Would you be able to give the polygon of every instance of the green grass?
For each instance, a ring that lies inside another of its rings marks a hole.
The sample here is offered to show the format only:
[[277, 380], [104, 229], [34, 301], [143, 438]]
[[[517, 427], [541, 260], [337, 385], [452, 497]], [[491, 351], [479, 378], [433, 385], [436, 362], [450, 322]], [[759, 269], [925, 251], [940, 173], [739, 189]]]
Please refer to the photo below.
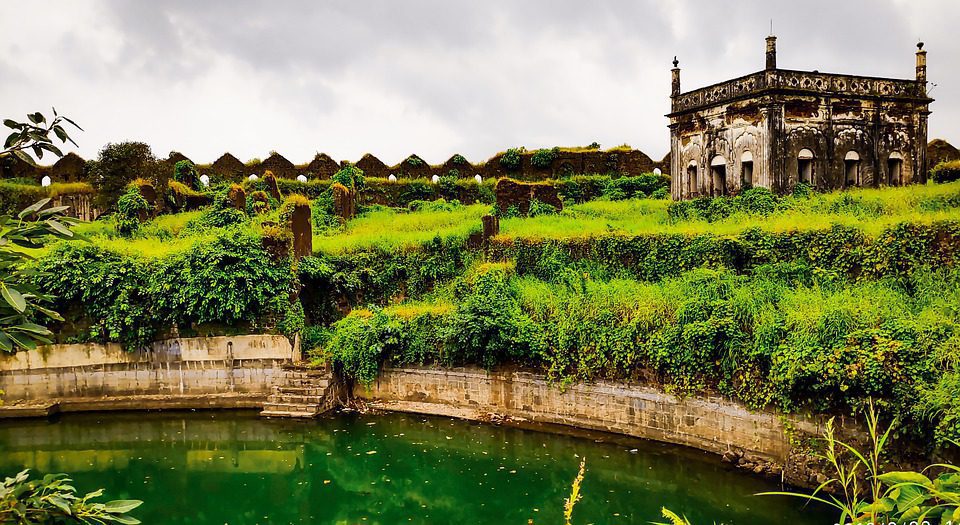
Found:
[[960, 182], [940, 185], [919, 185], [895, 188], [853, 190], [816, 195], [809, 198], [790, 198], [785, 201], [790, 207], [763, 217], [740, 212], [720, 221], [691, 220], [671, 221], [668, 215], [669, 201], [643, 199], [620, 201], [597, 200], [568, 207], [560, 214], [526, 218], [513, 218], [501, 220], [501, 238], [546, 239], [563, 239], [597, 236], [606, 234], [637, 235], [662, 233], [685, 234], [709, 233], [721, 236], [736, 236], [751, 227], [776, 232], [823, 229], [835, 224], [858, 227], [869, 234], [876, 234], [893, 225], [904, 222], [925, 223], [948, 219], [960, 219]]
[[370, 212], [359, 218], [350, 221], [343, 230], [327, 234], [313, 236], [314, 253], [338, 254], [373, 249], [389, 250], [411, 248], [424, 243], [438, 236], [442, 238], [465, 237], [480, 228], [480, 218], [490, 212], [491, 206], [482, 204], [477, 204], [446, 211], [431, 211], [407, 212], [388, 209]]
[[[878, 189], [864, 189], [783, 199], [781, 209], [765, 217], [740, 212], [715, 222], [699, 219], [671, 220], [668, 214], [671, 201], [648, 199], [616, 201], [596, 200], [567, 207], [561, 214], [524, 218], [501, 219], [501, 239], [569, 239], [608, 235], [683, 234], [710, 234], [733, 237], [750, 228], [779, 232], [828, 228], [832, 225], [855, 226], [871, 236], [902, 221], [922, 224], [942, 220], [960, 220], [960, 182]], [[320, 254], [340, 254], [376, 249], [385, 251], [410, 249], [436, 238], [464, 238], [481, 227], [480, 218], [491, 211], [490, 205], [477, 204], [446, 210], [426, 210], [414, 212], [386, 208], [369, 212], [349, 222], [343, 229], [313, 235], [314, 252]], [[110, 219], [76, 226], [77, 233], [108, 250], [152, 258], [188, 250], [198, 242], [206, 242], [218, 235], [217, 229], [201, 232], [186, 231], [185, 226], [203, 212], [193, 211], [158, 217], [144, 224], [133, 238], [118, 237]], [[264, 219], [275, 220], [272, 215], [255, 218], [249, 226], [256, 229]]]

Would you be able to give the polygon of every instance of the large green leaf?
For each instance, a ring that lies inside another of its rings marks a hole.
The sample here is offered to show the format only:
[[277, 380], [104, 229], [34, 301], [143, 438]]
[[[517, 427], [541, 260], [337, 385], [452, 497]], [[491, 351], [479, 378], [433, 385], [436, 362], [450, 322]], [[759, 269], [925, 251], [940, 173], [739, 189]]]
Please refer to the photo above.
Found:
[[0, 293], [6, 302], [17, 311], [23, 313], [26, 308], [26, 301], [21, 293], [16, 289], [4, 284], [0, 285]]
[[18, 214], [19, 218], [23, 219], [38, 211], [48, 204], [52, 199], [50, 198], [45, 198], [29, 206], [23, 210]]
[[911, 483], [930, 488], [934, 487], [932, 481], [921, 473], [908, 471], [894, 471], [882, 474], [876, 477], [887, 486], [892, 486], [905, 483]]
[[32, 157], [23, 151], [19, 150], [14, 150], [13, 153], [16, 157], [28, 164], [32, 166], [36, 166], [36, 163]]
[[920, 505], [930, 497], [929, 493], [925, 488], [911, 484], [903, 485], [898, 488], [899, 492], [895, 499], [898, 511], [902, 512], [912, 507]]
[[140, 506], [143, 502], [139, 500], [115, 500], [104, 503], [105, 510], [112, 513], [124, 514]]
[[70, 502], [60, 495], [59, 494], [55, 494], [50, 496], [49, 501], [64, 512], [65, 514], [69, 515], [73, 514], [70, 506]]
[[41, 335], [48, 335], [51, 333], [48, 328], [34, 323], [23, 323], [18, 325], [10, 327], [11, 329], [15, 329], [19, 331], [31, 333]]
[[72, 231], [61, 223], [54, 219], [48, 219], [46, 222], [52, 229], [61, 235], [65, 237], [72, 237], [73, 235]]
[[24, 334], [19, 334], [15, 332], [5, 331], [6, 336], [13, 340], [15, 344], [19, 346], [28, 350], [32, 350], [36, 348], [37, 344], [35, 340], [31, 338]]

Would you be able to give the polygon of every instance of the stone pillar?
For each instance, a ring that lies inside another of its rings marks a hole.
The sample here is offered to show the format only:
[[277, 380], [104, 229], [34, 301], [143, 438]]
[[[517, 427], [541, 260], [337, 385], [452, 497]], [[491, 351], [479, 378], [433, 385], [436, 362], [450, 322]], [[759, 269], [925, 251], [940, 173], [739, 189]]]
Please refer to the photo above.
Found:
[[671, 98], [679, 95], [681, 91], [680, 80], [680, 70], [678, 66], [679, 62], [675, 55], [673, 62], [674, 68], [670, 71], [672, 71], [672, 85]]
[[151, 210], [144, 210], [139, 213], [139, 219], [142, 223], [158, 213], [158, 194], [153, 185], [147, 182], [138, 185], [138, 190], [140, 194], [147, 202], [151, 206]]
[[486, 215], [482, 217], [483, 235], [483, 241], [486, 242], [490, 240], [490, 238], [499, 234], [499, 220], [497, 216], [493, 215]]
[[773, 70], [777, 68], [776, 59], [776, 44], [777, 36], [771, 35], [766, 38], [766, 70]]
[[274, 199], [278, 201], [282, 201], [282, 197], [278, 185], [277, 180], [272, 171], [267, 170], [264, 175], [264, 182], [267, 187], [267, 191]]
[[920, 41], [917, 45], [918, 50], [916, 53], [916, 79], [920, 90], [919, 95], [924, 96], [926, 93], [927, 71], [926, 51], [923, 50], [924, 43]]
[[334, 183], [331, 188], [332, 189], [334, 205], [334, 213], [345, 221], [352, 219], [356, 213], [356, 205], [354, 197], [354, 192], [342, 184]]
[[313, 251], [312, 244], [312, 223], [311, 210], [308, 203], [297, 203], [294, 208], [290, 218], [290, 226], [293, 237], [293, 254], [295, 261], [303, 257], [312, 255]]
[[243, 188], [237, 184], [233, 184], [228, 191], [227, 196], [233, 207], [245, 213], [246, 211], [246, 194]]
[[[929, 109], [925, 106], [921, 112], [918, 120], [912, 174], [913, 182], [926, 182], [928, 174], [927, 157], [928, 121]], [[918, 96], [927, 96], [927, 52], [923, 50], [924, 42], [918, 42], [916, 56], [916, 77]]]

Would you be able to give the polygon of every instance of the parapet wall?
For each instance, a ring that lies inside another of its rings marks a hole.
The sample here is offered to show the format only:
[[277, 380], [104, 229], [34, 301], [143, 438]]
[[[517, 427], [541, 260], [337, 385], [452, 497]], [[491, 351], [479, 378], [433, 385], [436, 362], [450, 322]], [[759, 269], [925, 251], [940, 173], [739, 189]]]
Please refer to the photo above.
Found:
[[125, 352], [118, 344], [75, 344], [53, 345], [10, 355], [0, 355], [0, 388], [4, 402], [10, 404], [20, 401], [140, 395], [196, 395], [245, 393], [266, 397], [282, 374], [282, 365], [294, 359], [295, 349], [286, 337], [273, 335], [247, 335], [198, 338], [175, 338], [156, 342], [146, 351]]
[[[356, 397], [373, 401], [383, 409], [483, 420], [494, 414], [541, 423], [565, 425], [684, 445], [723, 455], [740, 464], [771, 473], [779, 473], [791, 460], [791, 433], [820, 435], [824, 420], [751, 411], [728, 399], [716, 397], [682, 399], [647, 386], [607, 382], [571, 385], [562, 390], [548, 383], [542, 375], [514, 371], [490, 372], [475, 368], [444, 369], [407, 367], [385, 369], [370, 389], [358, 384], [353, 392]], [[809, 484], [808, 472], [799, 472], [794, 468], [784, 475], [794, 483]]]
[[[442, 164], [430, 165], [414, 153], [392, 167], [369, 153], [352, 163], [363, 169], [367, 177], [386, 178], [393, 175], [399, 178], [429, 178], [435, 175], [468, 178], [480, 175], [485, 179], [507, 177], [524, 180], [540, 180], [578, 174], [617, 174], [627, 176], [634, 176], [652, 172], [655, 167], [667, 172], [669, 160], [655, 161], [641, 151], [622, 146], [605, 151], [585, 148], [556, 148], [550, 162], [537, 164], [532, 159], [537, 150], [521, 151], [519, 164], [508, 168], [500, 161], [505, 153], [499, 153], [484, 162], [472, 163], [460, 155], [455, 155]], [[336, 161], [327, 154], [319, 153], [307, 163], [295, 164], [275, 151], [267, 159], [243, 162], [230, 153], [225, 153], [211, 163], [196, 162], [177, 152], [171, 152], [167, 158], [160, 160], [171, 173], [176, 162], [183, 160], [194, 162], [199, 173], [215, 178], [239, 182], [251, 175], [262, 176], [268, 170], [280, 179], [294, 179], [301, 175], [313, 180], [330, 179], [347, 161]], [[86, 161], [72, 152], [50, 166], [33, 166], [13, 157], [0, 161], [0, 179], [25, 178], [39, 181], [47, 174], [56, 182], [88, 181]]]

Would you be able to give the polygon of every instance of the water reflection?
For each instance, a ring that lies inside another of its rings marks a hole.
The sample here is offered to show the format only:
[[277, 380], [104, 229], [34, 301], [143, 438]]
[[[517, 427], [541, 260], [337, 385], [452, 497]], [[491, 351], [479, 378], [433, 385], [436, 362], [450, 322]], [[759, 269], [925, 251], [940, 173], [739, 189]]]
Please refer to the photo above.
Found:
[[577, 508], [578, 523], [647, 523], [658, 518], [661, 505], [683, 511], [697, 523], [830, 523], [829, 517], [799, 508], [795, 502], [754, 497], [750, 494], [779, 487], [728, 469], [706, 453], [645, 442], [632, 454], [632, 446], [439, 418], [396, 414], [381, 416], [339, 416], [308, 422], [257, 419], [255, 414], [240, 412], [201, 413], [95, 414], [65, 416], [58, 422], [31, 421], [0, 423], [0, 473], [7, 475], [25, 466], [41, 472], [71, 472], [82, 487], [105, 487], [112, 498], [137, 498], [147, 501], [138, 513], [145, 523], [182, 524], [313, 523], [517, 523], [559, 523], [563, 501], [582, 455], [589, 459], [583, 501]]

